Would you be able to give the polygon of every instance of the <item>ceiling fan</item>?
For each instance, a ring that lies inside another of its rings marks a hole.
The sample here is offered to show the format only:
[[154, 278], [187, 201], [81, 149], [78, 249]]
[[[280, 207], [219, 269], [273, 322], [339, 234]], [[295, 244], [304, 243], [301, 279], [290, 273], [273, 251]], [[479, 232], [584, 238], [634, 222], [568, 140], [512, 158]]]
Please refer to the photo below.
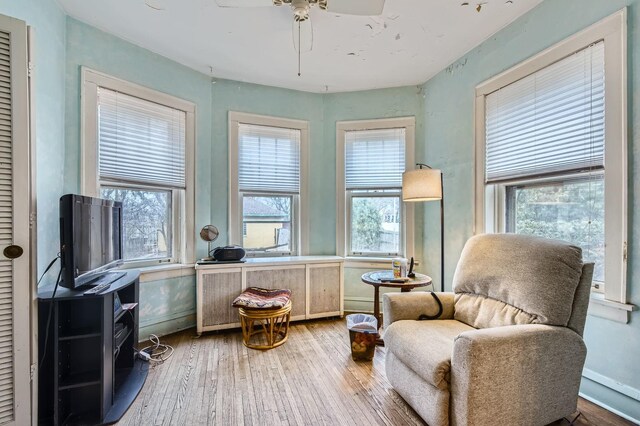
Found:
[[313, 31], [310, 16], [310, 11], [311, 7], [316, 6], [321, 10], [337, 14], [342, 14], [372, 16], [382, 14], [385, 0], [216, 0], [217, 6], [234, 8], [249, 7], [280, 6], [286, 5], [290, 6], [293, 12], [293, 42], [294, 48], [298, 54], [298, 74], [300, 77], [300, 56], [301, 52], [307, 52], [312, 50], [313, 42]]

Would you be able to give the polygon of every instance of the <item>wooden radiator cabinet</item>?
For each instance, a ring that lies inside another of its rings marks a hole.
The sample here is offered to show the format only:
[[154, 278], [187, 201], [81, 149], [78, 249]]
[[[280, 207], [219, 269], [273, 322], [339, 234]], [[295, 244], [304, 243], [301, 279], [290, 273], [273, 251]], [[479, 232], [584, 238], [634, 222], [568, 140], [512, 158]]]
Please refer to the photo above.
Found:
[[297, 256], [278, 258], [252, 258], [243, 263], [204, 265], [196, 265], [197, 277], [197, 334], [208, 331], [240, 327], [237, 309], [231, 306], [232, 300], [248, 287], [277, 288], [286, 288], [292, 290], [292, 308], [291, 321], [336, 316], [343, 316], [344, 280], [343, 258], [336, 256]]

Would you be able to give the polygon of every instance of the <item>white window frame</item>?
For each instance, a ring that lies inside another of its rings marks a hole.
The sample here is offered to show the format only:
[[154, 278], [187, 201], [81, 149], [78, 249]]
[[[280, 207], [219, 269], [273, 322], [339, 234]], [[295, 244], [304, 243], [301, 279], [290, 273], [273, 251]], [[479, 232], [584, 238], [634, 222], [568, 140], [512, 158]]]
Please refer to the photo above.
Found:
[[186, 190], [171, 189], [172, 197], [172, 257], [163, 259], [143, 260], [133, 260], [125, 262], [125, 267], [138, 268], [170, 263], [179, 264], [191, 264], [195, 259], [194, 245], [195, 201], [194, 194], [195, 172], [195, 131], [196, 107], [194, 103], [84, 67], [81, 71], [82, 84], [81, 95], [82, 112], [81, 117], [81, 192], [87, 196], [100, 197], [100, 185], [137, 189], [169, 189], [158, 187], [147, 187], [135, 184], [125, 184], [109, 181], [100, 182], [98, 171], [98, 117], [97, 112], [98, 88], [102, 87], [180, 110], [186, 112], [185, 143], [185, 176]]
[[[280, 254], [276, 252], [270, 253], [253, 253], [247, 249], [247, 257], [273, 257], [303, 255], [308, 254], [309, 240], [308, 203], [308, 161], [309, 139], [309, 125], [308, 121], [246, 113], [234, 111], [229, 111], [228, 119], [229, 175], [229, 231], [229, 244], [243, 245], [243, 215], [242, 200], [240, 196], [238, 176], [239, 134], [239, 125], [243, 124], [300, 130], [300, 191], [298, 197], [293, 196], [292, 215], [293, 228], [292, 237], [292, 253]], [[276, 196], [281, 194], [264, 192], [256, 195]]]
[[[499, 89], [521, 79], [597, 42], [604, 41], [605, 47], [605, 205], [609, 206], [605, 210], [605, 274], [604, 299], [618, 304], [626, 304], [627, 234], [627, 31], [626, 25], [627, 13], [625, 8], [580, 32], [481, 84], [476, 87], [475, 118], [476, 165], [475, 184], [475, 219], [474, 234], [505, 231], [505, 187], [516, 183], [485, 185], [485, 97]], [[524, 178], [518, 182], [528, 181]], [[542, 180], [527, 180], [531, 182]]]
[[[352, 131], [379, 130], [401, 128], [405, 128], [405, 170], [412, 170], [415, 166], [415, 117], [400, 117], [395, 118], [349, 121], [340, 121], [336, 123], [336, 180], [337, 186], [336, 193], [337, 197], [336, 204], [336, 254], [350, 260], [368, 262], [379, 260], [384, 261], [399, 255], [385, 255], [381, 253], [361, 254], [355, 255], [351, 252], [350, 241], [350, 211], [352, 192], [346, 190], [345, 172], [346, 144], [345, 140], [347, 132]], [[410, 257], [414, 255], [415, 238], [414, 233], [414, 208], [413, 203], [403, 203], [400, 189], [397, 193], [400, 199], [401, 230], [400, 237], [400, 251], [399, 256]], [[395, 196], [396, 194], [381, 192], [377, 194], [372, 192], [369, 196]]]

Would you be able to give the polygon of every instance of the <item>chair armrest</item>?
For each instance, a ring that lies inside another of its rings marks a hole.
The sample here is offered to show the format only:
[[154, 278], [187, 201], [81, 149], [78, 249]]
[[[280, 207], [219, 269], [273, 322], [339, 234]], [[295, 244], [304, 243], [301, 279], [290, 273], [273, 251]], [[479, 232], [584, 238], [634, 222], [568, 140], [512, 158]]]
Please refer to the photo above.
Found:
[[[407, 293], [387, 293], [383, 295], [383, 307], [384, 327], [386, 328], [395, 321], [411, 319], [416, 321], [421, 314], [434, 315], [438, 312], [438, 304], [429, 292], [409, 292]], [[453, 319], [454, 313], [454, 293], [450, 292], [437, 292], [436, 294], [440, 300], [443, 306], [443, 313], [439, 319]]]
[[463, 332], [455, 339], [451, 364], [451, 382], [452, 424], [462, 425], [481, 424], [512, 424], [545, 425], [573, 413], [576, 407], [582, 370], [586, 355], [586, 347], [581, 337], [570, 328], [534, 324], [481, 329]]

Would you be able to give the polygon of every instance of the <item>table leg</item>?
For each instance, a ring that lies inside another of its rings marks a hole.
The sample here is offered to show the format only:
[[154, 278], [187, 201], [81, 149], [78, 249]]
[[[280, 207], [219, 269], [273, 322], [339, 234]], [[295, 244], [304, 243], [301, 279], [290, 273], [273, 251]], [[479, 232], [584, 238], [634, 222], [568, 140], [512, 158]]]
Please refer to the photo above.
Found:
[[[378, 331], [382, 327], [380, 311], [379, 288], [379, 286], [374, 285], [374, 316], [377, 321]], [[378, 333], [378, 337], [376, 340], [376, 345], [384, 346], [384, 342]]]
[[378, 330], [381, 326], [380, 305], [379, 300], [379, 288], [378, 286], [374, 286], [374, 317], [376, 318], [377, 322]]

